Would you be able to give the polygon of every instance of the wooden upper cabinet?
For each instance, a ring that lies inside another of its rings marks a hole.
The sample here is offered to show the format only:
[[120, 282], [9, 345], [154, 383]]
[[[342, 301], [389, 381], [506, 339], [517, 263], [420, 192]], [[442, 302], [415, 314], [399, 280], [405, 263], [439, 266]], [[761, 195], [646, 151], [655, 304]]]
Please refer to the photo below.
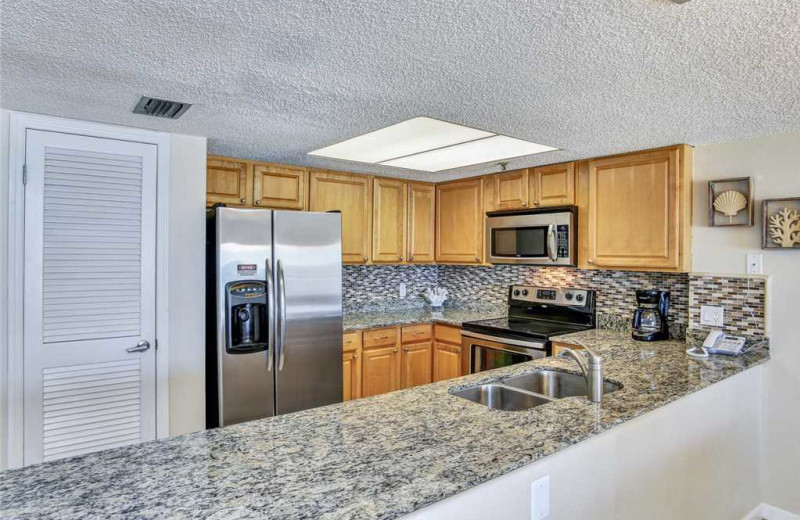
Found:
[[230, 159], [210, 156], [207, 160], [207, 205], [212, 205], [216, 203], [221, 203], [231, 206], [248, 206], [247, 192], [249, 163], [243, 161], [241, 162]]
[[497, 176], [491, 175], [482, 178], [483, 200], [483, 212], [489, 212], [498, 210], [496, 197], [497, 191]]
[[410, 183], [408, 191], [408, 252], [407, 261], [414, 263], [430, 263], [435, 261], [435, 185]]
[[406, 182], [391, 179], [375, 178], [373, 184], [373, 222], [372, 245], [372, 262], [391, 263], [399, 263], [405, 261], [407, 238], [407, 222], [408, 190]]
[[529, 175], [527, 169], [523, 169], [504, 173], [496, 174], [496, 182], [495, 205], [498, 210], [519, 209], [528, 207], [529, 201], [529, 183], [528, 179]]
[[683, 263], [682, 251], [689, 239], [688, 228], [691, 224], [691, 166], [688, 172], [681, 165], [681, 155], [687, 146], [662, 150], [589, 161], [587, 171], [588, 180], [587, 267], [624, 268], [662, 270], [681, 270], [687, 267]]
[[484, 217], [482, 191], [482, 179], [471, 179], [438, 185], [436, 189], [436, 258], [437, 262], [464, 263], [481, 263], [483, 256], [483, 237]]
[[364, 176], [316, 170], [311, 170], [310, 175], [309, 211], [340, 211], [342, 218], [342, 257], [344, 263], [367, 263], [370, 258], [372, 221], [371, 177]]
[[529, 176], [529, 191], [532, 201], [532, 207], [544, 207], [568, 205], [575, 205], [575, 170], [574, 163], [566, 163], [533, 168]]
[[258, 163], [253, 164], [253, 191], [254, 205], [267, 208], [301, 210], [307, 209], [308, 171], [304, 168]]

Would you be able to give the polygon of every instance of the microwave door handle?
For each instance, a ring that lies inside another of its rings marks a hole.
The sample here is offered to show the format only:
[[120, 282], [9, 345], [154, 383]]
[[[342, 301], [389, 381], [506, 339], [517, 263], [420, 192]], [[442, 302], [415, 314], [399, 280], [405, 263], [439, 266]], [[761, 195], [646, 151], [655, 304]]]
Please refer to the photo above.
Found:
[[548, 254], [551, 261], [556, 262], [557, 260], [556, 235], [555, 225], [550, 223], [548, 230], [548, 240], [547, 244], [548, 250]]
[[271, 372], [273, 368], [275, 352], [274, 353], [275, 343], [275, 308], [274, 285], [273, 276], [270, 259], [268, 257], [265, 262], [265, 273], [267, 288], [267, 308], [268, 330], [268, 343], [267, 366], [268, 372]]

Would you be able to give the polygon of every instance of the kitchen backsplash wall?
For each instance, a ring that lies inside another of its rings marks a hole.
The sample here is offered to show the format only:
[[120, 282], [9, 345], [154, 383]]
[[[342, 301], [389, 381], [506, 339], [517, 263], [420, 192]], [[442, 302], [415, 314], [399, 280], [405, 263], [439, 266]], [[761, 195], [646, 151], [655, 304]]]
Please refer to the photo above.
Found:
[[451, 305], [469, 306], [477, 304], [505, 304], [509, 284], [525, 284], [552, 287], [573, 287], [598, 291], [597, 308], [599, 325], [603, 327], [625, 330], [630, 327], [630, 321], [636, 308], [635, 291], [639, 289], [658, 289], [670, 291], [671, 295], [669, 316], [673, 335], [683, 337], [687, 325], [689, 294], [688, 274], [631, 272], [599, 270], [580, 270], [575, 268], [499, 265], [488, 267], [466, 266], [439, 266], [438, 283], [449, 290]]
[[[425, 307], [428, 302], [421, 297], [421, 292], [430, 287], [435, 287], [437, 283], [437, 265], [412, 266], [346, 265], [343, 268], [343, 307], [345, 312], [380, 311], [387, 310]], [[399, 292], [399, 283], [406, 283], [406, 298], [401, 298]]]
[[766, 334], [766, 291], [767, 279], [760, 277], [742, 277], [721, 275], [691, 274], [689, 278], [690, 299], [689, 328], [698, 332], [706, 333], [714, 328], [700, 323], [700, 311], [702, 305], [722, 306], [724, 311], [722, 331], [730, 334], [748, 336], [761, 336]]

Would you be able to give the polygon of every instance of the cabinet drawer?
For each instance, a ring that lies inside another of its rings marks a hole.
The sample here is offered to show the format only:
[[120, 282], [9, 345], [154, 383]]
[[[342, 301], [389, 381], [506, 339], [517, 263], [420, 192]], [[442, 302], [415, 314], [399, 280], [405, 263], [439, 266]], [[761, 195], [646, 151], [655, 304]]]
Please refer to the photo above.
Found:
[[432, 328], [430, 324], [421, 324], [417, 325], [406, 326], [402, 327], [402, 343], [404, 344], [421, 342], [430, 340], [432, 336]]
[[363, 332], [363, 348], [367, 349], [375, 347], [397, 345], [399, 334], [399, 327], [391, 327], [393, 328], [388, 328], [369, 330]]
[[344, 333], [343, 338], [343, 351], [345, 352], [358, 350], [361, 346], [362, 340], [360, 331], [350, 332]]
[[461, 346], [461, 331], [458, 327], [436, 324], [435, 329], [434, 336], [437, 341], [448, 343]]

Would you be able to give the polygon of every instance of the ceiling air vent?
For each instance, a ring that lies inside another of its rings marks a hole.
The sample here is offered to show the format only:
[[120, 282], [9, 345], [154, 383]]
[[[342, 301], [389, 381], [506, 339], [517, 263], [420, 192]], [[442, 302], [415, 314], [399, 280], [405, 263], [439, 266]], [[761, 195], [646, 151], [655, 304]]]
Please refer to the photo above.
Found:
[[143, 96], [139, 101], [133, 111], [134, 113], [164, 118], [177, 119], [187, 111], [191, 104], [154, 98]]

